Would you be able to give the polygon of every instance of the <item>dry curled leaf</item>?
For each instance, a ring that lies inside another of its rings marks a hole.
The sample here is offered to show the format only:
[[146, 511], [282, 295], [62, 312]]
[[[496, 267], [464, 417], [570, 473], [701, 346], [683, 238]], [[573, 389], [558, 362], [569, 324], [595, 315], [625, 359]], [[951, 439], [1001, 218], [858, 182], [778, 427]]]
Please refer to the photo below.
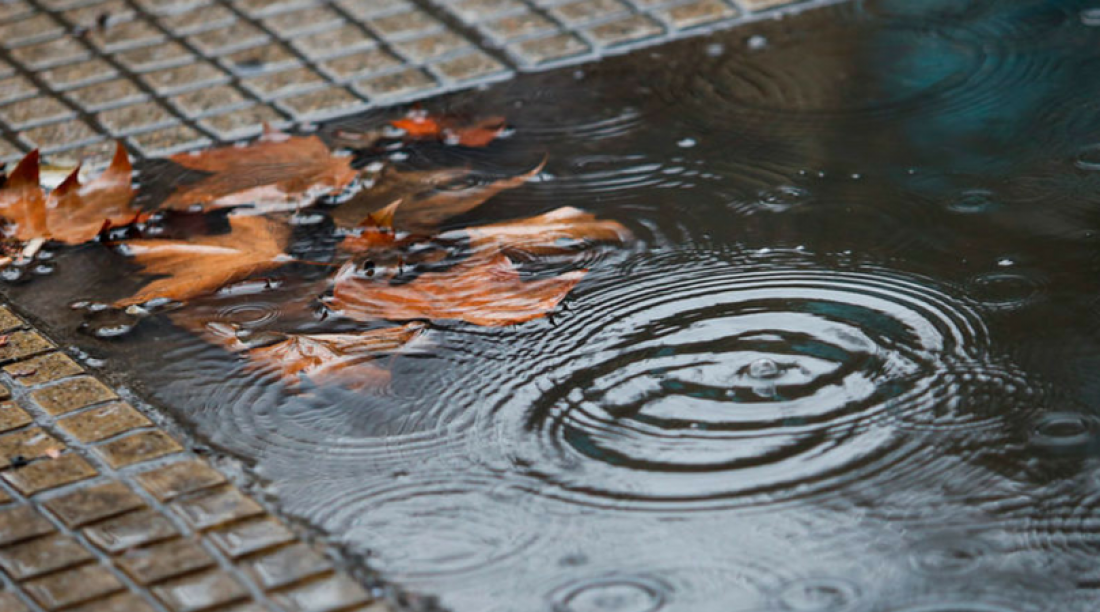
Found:
[[503, 191], [521, 186], [540, 172], [546, 162], [542, 162], [537, 167], [523, 174], [484, 183], [468, 169], [456, 168], [417, 172], [400, 172], [388, 167], [384, 169], [373, 186], [333, 211], [332, 216], [336, 223], [344, 227], [360, 226], [368, 214], [401, 201], [393, 216], [392, 224], [395, 229], [411, 232], [423, 232], [431, 230], [450, 218], [472, 210]]
[[213, 292], [222, 287], [292, 260], [284, 251], [289, 241], [291, 230], [287, 225], [262, 217], [229, 217], [230, 234], [199, 237], [188, 241], [174, 240], [134, 240], [126, 243], [127, 249], [137, 263], [141, 265], [145, 274], [165, 276], [150, 283], [133, 296], [118, 302], [118, 307], [144, 303], [155, 298], [183, 301]]
[[187, 168], [211, 173], [196, 183], [178, 189], [163, 205], [168, 209], [185, 210], [197, 207], [206, 210], [252, 205], [259, 213], [293, 209], [309, 204], [318, 197], [345, 188], [356, 178], [358, 172], [351, 167], [351, 157], [335, 156], [317, 136], [295, 137], [268, 130], [261, 139], [247, 146], [229, 146], [191, 153], [180, 153], [169, 158], [174, 162]]
[[68, 244], [80, 244], [92, 240], [108, 227], [128, 224], [140, 220], [140, 212], [131, 207], [134, 191], [131, 185], [132, 167], [124, 147], [118, 143], [112, 163], [99, 177], [85, 186], [78, 179], [79, 168], [74, 169], [62, 183], [47, 196], [40, 186], [39, 159], [37, 151], [29, 152], [13, 171], [0, 192], [0, 214], [6, 222], [3, 234], [22, 243], [37, 240], [54, 240]]
[[552, 311], [583, 277], [584, 271], [572, 271], [551, 279], [524, 281], [512, 261], [502, 253], [489, 258], [479, 258], [463, 261], [446, 270], [425, 272], [408, 282], [394, 283], [391, 279], [373, 273], [373, 268], [365, 270], [362, 261], [346, 264], [337, 275], [332, 297], [326, 299], [326, 305], [336, 313], [357, 321], [435, 319], [460, 320], [483, 326], [503, 326], [521, 323], [541, 317]]
[[251, 368], [266, 372], [275, 372], [288, 386], [295, 386], [304, 378], [317, 385], [338, 384], [354, 390], [359, 390], [384, 386], [390, 379], [389, 370], [378, 364], [379, 358], [402, 351], [421, 336], [427, 328], [423, 323], [414, 322], [398, 327], [352, 333], [312, 334], [280, 334], [280, 340], [260, 347], [250, 348], [238, 341], [235, 327], [222, 324], [208, 324], [205, 335], [235, 352], [241, 352], [247, 356]]

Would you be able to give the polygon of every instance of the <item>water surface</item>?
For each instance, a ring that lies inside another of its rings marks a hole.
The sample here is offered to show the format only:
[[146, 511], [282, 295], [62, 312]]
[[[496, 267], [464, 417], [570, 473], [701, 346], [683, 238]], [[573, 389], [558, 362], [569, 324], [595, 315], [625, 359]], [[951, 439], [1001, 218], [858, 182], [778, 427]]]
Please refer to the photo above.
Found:
[[[761, 612], [1022, 612], [1095, 610], [1100, 597], [1100, 440], [1097, 436], [1100, 350], [1100, 3], [1068, 0], [885, 0], [850, 3], [585, 66], [524, 78], [436, 103], [455, 110], [508, 115], [516, 134], [483, 150], [420, 146], [396, 163], [413, 169], [467, 164], [489, 175], [517, 173], [548, 157], [544, 174], [459, 221], [479, 223], [526, 217], [568, 204], [626, 224], [640, 240], [630, 248], [593, 254], [590, 273], [553, 317], [499, 330], [446, 322], [433, 325], [431, 350], [397, 360], [391, 387], [377, 394], [328, 389], [296, 395], [161, 318], [147, 319], [126, 337], [107, 342], [77, 332], [83, 315], [58, 306], [138, 286], [118, 257], [98, 245], [59, 254], [52, 276], [5, 289], [13, 299], [214, 444], [250, 462], [288, 511], [333, 534], [399, 584], [436, 595], [455, 612]], [[206, 305], [259, 330], [302, 308], [276, 287]], [[326, 224], [301, 230], [303, 248], [323, 248]], [[285, 272], [284, 288], [323, 277], [324, 270]], [[378, 116], [344, 123], [358, 127], [385, 119]]]

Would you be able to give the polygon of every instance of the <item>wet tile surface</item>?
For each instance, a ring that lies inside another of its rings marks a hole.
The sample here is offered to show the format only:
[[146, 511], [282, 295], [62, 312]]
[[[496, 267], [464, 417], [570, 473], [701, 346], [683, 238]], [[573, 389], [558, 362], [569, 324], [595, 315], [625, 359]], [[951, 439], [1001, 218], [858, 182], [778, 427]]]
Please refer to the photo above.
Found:
[[14, 160], [34, 147], [61, 161], [105, 160], [110, 154], [101, 143], [124, 136], [136, 156], [160, 156], [219, 141], [226, 142], [256, 136], [264, 122], [278, 125], [324, 120], [506, 78], [518, 71], [539, 70], [569, 62], [593, 60], [605, 53], [654, 44], [754, 17], [757, 13], [838, 1], [752, 0], [363, 0], [134, 0], [17, 0], [0, 4], [0, 162]]
[[[337, 570], [322, 550], [303, 544], [295, 533], [221, 473], [129, 402], [0, 305], [0, 327], [6, 338], [0, 348], [4, 370], [0, 377], [0, 600], [0, 612], [19, 611], [130, 612], [310, 610], [351, 610], [372, 600], [364, 588]], [[375, 601], [369, 610], [389, 610]]]

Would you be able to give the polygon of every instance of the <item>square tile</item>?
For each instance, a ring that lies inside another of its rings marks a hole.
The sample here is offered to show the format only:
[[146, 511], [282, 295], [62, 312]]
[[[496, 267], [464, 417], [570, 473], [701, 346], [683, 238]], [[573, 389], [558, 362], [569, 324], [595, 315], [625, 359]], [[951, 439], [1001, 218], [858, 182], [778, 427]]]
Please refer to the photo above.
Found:
[[786, 6], [796, 4], [802, 0], [739, 0], [740, 4], [744, 7], [754, 12], [761, 11], [782, 6]]
[[332, 570], [332, 564], [326, 559], [304, 543], [297, 543], [248, 560], [245, 565], [246, 570], [256, 583], [266, 590], [281, 588]]
[[203, 53], [209, 55], [216, 55], [230, 52], [257, 45], [267, 41], [269, 37], [257, 27], [243, 21], [239, 21], [228, 27], [214, 30], [191, 36], [187, 39]]
[[0, 553], [0, 565], [9, 575], [18, 580], [24, 580], [90, 561], [94, 558], [92, 554], [72, 537], [60, 535], [54, 535], [35, 539], [3, 549]]
[[57, 424], [61, 429], [81, 442], [96, 442], [136, 428], [148, 427], [152, 425], [151, 421], [128, 404], [123, 402], [113, 402], [106, 405], [93, 408], [59, 420]]
[[39, 406], [51, 414], [56, 415], [62, 414], [94, 404], [117, 399], [117, 394], [101, 382], [93, 377], [84, 376], [67, 380], [57, 384], [34, 391], [31, 396]]
[[53, 97], [38, 96], [0, 106], [0, 118], [11, 127], [21, 129], [41, 124], [60, 121], [75, 116], [75, 111]]
[[63, 37], [50, 41], [21, 47], [11, 52], [11, 57], [31, 69], [40, 70], [59, 65], [85, 59], [89, 56], [89, 52], [78, 41], [70, 37]]
[[7, 612], [30, 612], [30, 609], [26, 605], [16, 594], [9, 591], [2, 591], [0, 594], [0, 611]]
[[159, 19], [161, 24], [178, 36], [184, 36], [229, 26], [236, 20], [235, 16], [227, 7], [220, 5], [204, 6], [201, 10], [195, 10], [164, 16]]
[[51, 435], [40, 427], [33, 427], [9, 433], [0, 436], [0, 470], [24, 464], [29, 461], [45, 457], [52, 453], [58, 453], [66, 448], [65, 444]]
[[367, 108], [367, 104], [344, 88], [338, 87], [330, 87], [303, 94], [296, 95], [284, 98], [277, 102], [277, 106], [299, 121], [315, 121], [340, 115], [358, 112]]
[[395, 56], [381, 49], [373, 49], [367, 51], [322, 62], [319, 67], [329, 76], [335, 80], [342, 82], [396, 69], [402, 66], [403, 62]]
[[148, 130], [174, 123], [176, 120], [172, 113], [156, 102], [146, 102], [109, 110], [98, 113], [97, 118], [101, 124], [113, 134], [118, 135]]
[[630, 43], [661, 35], [665, 32], [660, 24], [650, 18], [643, 15], [633, 15], [623, 19], [619, 19], [592, 27], [585, 31], [590, 41], [598, 46], [607, 47]]
[[302, 62], [284, 45], [277, 43], [270, 43], [240, 51], [224, 56], [223, 61], [230, 70], [241, 76], [249, 76], [296, 66]]
[[45, 41], [61, 36], [65, 30], [63, 26], [46, 13], [38, 13], [23, 19], [12, 21], [0, 22], [0, 43], [5, 47], [11, 48], [35, 42]]
[[335, 0], [338, 5], [357, 19], [365, 20], [369, 18], [382, 15], [408, 11], [416, 8], [410, 0]]
[[549, 9], [550, 13], [568, 26], [573, 27], [628, 14], [630, 8], [618, 0], [581, 0], [576, 2], [555, 6]]
[[142, 100], [146, 95], [130, 79], [115, 79], [74, 90], [66, 94], [68, 98], [86, 110], [96, 111], [115, 106], [125, 105]]
[[133, 147], [147, 157], [167, 156], [185, 150], [195, 149], [210, 144], [210, 139], [197, 130], [187, 126], [181, 125], [132, 136], [128, 140]]
[[173, 66], [195, 61], [195, 56], [179, 43], [171, 42], [147, 46], [120, 52], [115, 55], [116, 59], [127, 68], [136, 72], [140, 72]]
[[174, 463], [138, 474], [135, 478], [140, 485], [162, 502], [169, 501], [183, 495], [225, 484], [227, 479], [222, 474], [203, 461], [194, 459]]
[[184, 449], [165, 432], [158, 430], [143, 431], [107, 442], [94, 447], [97, 453], [101, 455], [112, 467], [119, 468], [180, 452]]
[[[31, 148], [39, 148], [45, 153], [68, 148], [91, 141], [99, 137], [99, 133], [83, 121], [78, 119], [50, 124], [25, 130], [21, 134], [21, 138], [26, 145]], [[27, 367], [13, 367], [12, 371], [19, 373], [20, 382], [33, 385], [40, 378], [30, 371], [36, 367], [32, 364]], [[46, 359], [43, 365], [63, 367], [64, 356], [57, 356]], [[79, 368], [73, 373], [80, 373]]]
[[532, 65], [542, 64], [566, 59], [586, 54], [590, 52], [589, 46], [572, 34], [563, 34], [544, 38], [524, 41], [510, 45], [509, 49], [525, 63]]
[[178, 531], [166, 517], [153, 510], [140, 510], [103, 521], [85, 529], [84, 532], [90, 542], [106, 552], [114, 554], [148, 544], [173, 538], [179, 535]]
[[16, 328], [24, 326], [24, 322], [7, 308], [0, 304], [0, 333], [6, 333]]
[[235, 488], [229, 487], [220, 489], [201, 492], [176, 500], [173, 505], [179, 515], [195, 530], [206, 530], [229, 522], [262, 514], [263, 510], [256, 502]]
[[141, 79], [159, 95], [168, 95], [187, 90], [228, 82], [230, 76], [223, 70], [208, 62], [196, 62], [181, 66], [158, 71], [150, 72], [141, 75]]
[[8, 333], [0, 337], [4, 339], [0, 344], [0, 363], [4, 363], [25, 358], [56, 348], [53, 343], [35, 331], [27, 330], [21, 330]]
[[97, 564], [92, 564], [33, 580], [24, 584], [27, 591], [40, 604], [50, 610], [71, 606], [104, 596], [124, 589], [123, 585], [107, 568]]
[[164, 34], [150, 23], [144, 20], [133, 20], [111, 25], [105, 28], [94, 28], [87, 37], [100, 51], [111, 52], [157, 43], [165, 39]]
[[697, 0], [689, 3], [657, 11], [655, 14], [661, 17], [674, 28], [681, 29], [686, 29], [708, 25], [737, 16], [739, 12], [721, 0]]
[[82, 457], [74, 453], [70, 452], [55, 458], [46, 458], [22, 467], [3, 473], [3, 478], [24, 495], [34, 495], [40, 492], [88, 479], [97, 475], [96, 470]]
[[108, 0], [104, 2], [98, 2], [89, 6], [84, 6], [62, 11], [64, 19], [75, 26], [87, 29], [99, 27], [103, 24], [115, 24], [134, 19], [137, 12], [123, 0]]
[[102, 599], [90, 603], [66, 610], [66, 612], [156, 612], [150, 604], [133, 593], [129, 592], [125, 592]]
[[371, 99], [381, 99], [394, 98], [411, 94], [415, 92], [428, 92], [437, 86], [436, 81], [420, 69], [407, 69], [398, 72], [390, 73], [356, 82], [354, 86], [355, 90]]
[[94, 59], [86, 61], [69, 64], [40, 72], [39, 76], [51, 87], [57, 90], [62, 90], [108, 79], [118, 74], [117, 70], [107, 62], [101, 59]]
[[0, 3], [0, 21], [9, 21], [15, 19], [20, 18], [33, 12], [35, 10], [24, 0], [11, 0], [6, 2]]
[[444, 60], [432, 65], [435, 71], [447, 79], [453, 81], [464, 81], [485, 78], [496, 74], [508, 74], [508, 68], [498, 60], [481, 51], [475, 51], [468, 54]]
[[148, 585], [212, 566], [215, 562], [212, 556], [201, 546], [192, 539], [177, 539], [143, 548], [129, 550], [115, 560], [121, 569], [139, 584]]
[[519, 0], [458, 0], [445, 4], [446, 8], [461, 19], [473, 25], [479, 24], [482, 20], [504, 14], [521, 12], [526, 10], [526, 5]]
[[187, 116], [198, 117], [213, 114], [246, 105], [248, 101], [239, 90], [229, 85], [219, 85], [200, 89], [174, 96], [170, 100], [175, 107]]
[[7, 546], [49, 533], [53, 533], [55, 529], [52, 524], [32, 507], [28, 505], [24, 505], [0, 511], [0, 546]]
[[531, 12], [526, 12], [506, 16], [488, 21], [480, 24], [482, 31], [488, 36], [498, 42], [505, 42], [527, 37], [547, 34], [558, 30], [557, 24], [538, 14]]
[[307, 35], [291, 41], [292, 45], [305, 55], [313, 59], [318, 59], [347, 54], [374, 47], [377, 43], [372, 36], [360, 28], [350, 24], [346, 24], [333, 30]]
[[72, 493], [53, 498], [42, 504], [66, 526], [73, 529], [122, 514], [145, 506], [144, 501], [121, 481], [112, 481], [103, 484], [86, 487]]
[[309, 0], [232, 0], [233, 4], [240, 10], [252, 17], [260, 17], [294, 9], [310, 4]]
[[470, 43], [465, 38], [449, 31], [444, 31], [416, 39], [394, 44], [396, 50], [412, 61], [418, 63], [422, 63], [440, 58], [470, 47]]
[[419, 9], [376, 18], [369, 21], [370, 26], [379, 35], [386, 39], [395, 40], [425, 34], [442, 29], [442, 24], [434, 18]]
[[294, 541], [296, 537], [288, 528], [274, 518], [266, 517], [248, 521], [235, 523], [227, 527], [210, 532], [208, 536], [226, 555], [235, 559]]
[[305, 67], [271, 73], [242, 80], [241, 85], [263, 100], [269, 100], [307, 91], [325, 86], [327, 82], [322, 76]]
[[15, 403], [10, 401], [0, 402], [0, 432], [7, 432], [30, 424], [34, 421], [26, 412]]
[[327, 579], [311, 582], [303, 586], [282, 592], [276, 600], [288, 609], [317, 611], [324, 610], [341, 610], [355, 605], [368, 603], [371, 599], [362, 587], [344, 575], [335, 575]]
[[248, 590], [230, 575], [219, 571], [212, 571], [175, 580], [153, 588], [153, 592], [172, 610], [181, 612], [205, 610], [248, 598]]
[[210, 10], [210, 0], [136, 0], [138, 5], [151, 13], [159, 15], [168, 15], [186, 12], [204, 12]]
[[300, 10], [295, 10], [282, 13], [263, 19], [263, 24], [278, 36], [288, 38], [302, 34], [335, 28], [344, 22], [343, 18], [330, 8], [323, 6], [313, 6]]
[[39, 92], [38, 88], [29, 80], [21, 76], [12, 76], [6, 78], [0, 79], [0, 103], [12, 101], [33, 96]]

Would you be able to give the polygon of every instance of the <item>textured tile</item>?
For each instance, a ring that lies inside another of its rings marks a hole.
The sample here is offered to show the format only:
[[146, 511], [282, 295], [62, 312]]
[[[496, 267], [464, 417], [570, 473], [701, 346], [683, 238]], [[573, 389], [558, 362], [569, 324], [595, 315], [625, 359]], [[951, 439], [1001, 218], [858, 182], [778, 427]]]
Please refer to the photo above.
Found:
[[507, 13], [526, 11], [526, 5], [519, 0], [455, 0], [448, 8], [463, 20], [475, 25], [484, 19]]
[[248, 101], [238, 89], [229, 85], [221, 85], [212, 87], [203, 88], [175, 96], [170, 99], [174, 106], [187, 116], [196, 117], [212, 114], [246, 105]]
[[65, 354], [58, 352], [53, 352], [3, 367], [5, 371], [22, 386], [34, 386], [67, 378], [84, 372], [82, 367]]
[[0, 102], [8, 102], [25, 98], [35, 96], [38, 90], [32, 82], [24, 77], [20, 76], [11, 76], [6, 78], [0, 79]]
[[392, 70], [402, 66], [402, 61], [387, 51], [380, 49], [373, 49], [365, 52], [326, 61], [320, 64], [321, 69], [332, 78], [341, 81], [352, 80], [370, 75]]
[[194, 530], [206, 530], [229, 522], [262, 514], [264, 510], [254, 501], [235, 488], [227, 487], [220, 489], [201, 492], [176, 500], [173, 505], [177, 512]]
[[20, 129], [46, 123], [56, 122], [70, 118], [75, 115], [75, 111], [55, 98], [38, 96], [0, 106], [0, 119], [12, 127]]
[[367, 19], [373, 17], [382, 15], [408, 11], [415, 8], [411, 0], [336, 0], [336, 3], [353, 16], [359, 19]]
[[122, 593], [106, 598], [66, 610], [66, 612], [155, 612], [155, 610], [149, 603], [132, 593]]
[[132, 136], [127, 140], [135, 149], [147, 156], [166, 156], [183, 150], [201, 147], [210, 143], [210, 139], [198, 131], [190, 127], [181, 125]]
[[11, 0], [0, 4], [0, 21], [4, 22], [19, 18], [29, 14], [34, 10], [25, 0]]
[[230, 75], [218, 67], [208, 62], [196, 62], [177, 67], [142, 74], [141, 79], [159, 95], [168, 95], [190, 89], [228, 82]]
[[481, 79], [494, 75], [506, 73], [508, 68], [495, 58], [481, 51], [476, 51], [472, 53], [434, 63], [433, 68], [440, 74], [451, 81], [463, 81]]
[[52, 610], [78, 604], [122, 590], [124, 586], [108, 569], [100, 565], [88, 565], [54, 574], [25, 583], [24, 586], [34, 599], [47, 608]]
[[357, 584], [347, 577], [342, 575], [338, 575], [324, 580], [311, 582], [305, 585], [284, 592], [277, 598], [278, 602], [290, 611], [315, 612], [343, 610], [357, 604], [364, 604], [370, 601], [369, 595]]
[[209, 537], [224, 553], [232, 558], [238, 558], [293, 541], [295, 536], [288, 528], [273, 518], [266, 517], [253, 520], [240, 522], [210, 532]]
[[18, 596], [13, 593], [4, 591], [6, 592], [0, 592], [0, 612], [29, 612], [30, 610], [23, 601], [18, 598]]
[[342, 87], [329, 87], [308, 93], [287, 97], [278, 101], [277, 105], [299, 121], [312, 121], [343, 114], [349, 114], [366, 108], [366, 104]]
[[223, 5], [204, 6], [201, 10], [189, 11], [160, 17], [161, 24], [178, 36], [184, 36], [229, 26], [236, 20], [235, 15]]
[[660, 24], [646, 16], [638, 15], [633, 15], [628, 17], [601, 24], [586, 30], [589, 39], [597, 45], [605, 47], [634, 42], [663, 34], [664, 30]]
[[440, 58], [470, 47], [470, 43], [463, 37], [450, 31], [444, 31], [412, 40], [398, 43], [394, 45], [398, 52], [416, 63], [422, 63]]
[[721, 0], [697, 0], [690, 3], [660, 10], [656, 14], [663, 17], [669, 24], [678, 29], [684, 29], [712, 24], [716, 22], [734, 17], [739, 13]]
[[124, 467], [182, 451], [182, 447], [165, 432], [158, 430], [151, 430], [141, 432], [112, 440], [95, 447], [96, 452], [102, 456], [114, 468]]
[[85, 376], [72, 379], [32, 392], [31, 397], [37, 404], [52, 415], [64, 414], [94, 404], [117, 399], [117, 394], [97, 379]]
[[0, 362], [8, 362], [21, 359], [53, 349], [55, 345], [35, 331], [25, 330], [27, 331], [17, 331], [6, 334], [6, 339], [0, 345]]
[[87, 38], [100, 50], [108, 52], [155, 44], [164, 41], [165, 37], [156, 27], [144, 20], [133, 20], [109, 26], [105, 28], [95, 28]]
[[289, 38], [307, 33], [335, 28], [343, 22], [342, 17], [330, 8], [322, 6], [313, 6], [304, 9], [285, 12], [263, 19], [264, 25], [277, 35], [281, 37]]
[[67, 148], [94, 140], [98, 138], [98, 132], [82, 120], [75, 119], [24, 130], [21, 135], [21, 139], [28, 147], [40, 149], [44, 152]]
[[53, 498], [44, 503], [47, 509], [66, 526], [73, 529], [122, 514], [145, 506], [142, 499], [121, 482], [114, 481], [104, 484], [87, 487], [65, 495]]
[[118, 61], [131, 70], [138, 72], [159, 69], [195, 61], [195, 56], [183, 46], [175, 42], [168, 42], [129, 50], [118, 53], [115, 56]]
[[60, 36], [64, 31], [64, 27], [47, 14], [41, 13], [14, 21], [6, 21], [0, 22], [0, 44], [6, 47], [15, 47], [34, 42], [44, 41]]
[[54, 535], [49, 537], [38, 538], [0, 550], [0, 565], [9, 575], [18, 580], [24, 580], [84, 563], [93, 559], [93, 555], [82, 545], [70, 536]]
[[250, 559], [246, 566], [249, 573], [258, 584], [266, 590], [277, 589], [332, 570], [332, 566], [329, 561], [305, 544], [297, 543]]
[[297, 68], [271, 73], [242, 80], [242, 86], [250, 91], [261, 99], [268, 100], [316, 89], [327, 85], [326, 80], [322, 76], [307, 68]]
[[421, 70], [415, 69], [409, 69], [390, 73], [360, 81], [355, 84], [355, 90], [371, 99], [380, 98], [378, 99], [392, 98], [411, 94], [415, 92], [427, 91], [436, 86], [435, 80]]
[[213, 571], [172, 581], [153, 588], [154, 593], [174, 612], [196, 612], [248, 598], [248, 591], [233, 577], [221, 571]]
[[246, 22], [240, 21], [228, 27], [215, 30], [191, 36], [188, 40], [202, 52], [207, 54], [216, 55], [230, 52], [265, 42], [269, 37], [261, 30], [255, 26]]
[[87, 58], [89, 54], [88, 50], [75, 40], [67, 36], [50, 41], [21, 47], [10, 52], [12, 57], [29, 68], [38, 70]]
[[176, 537], [179, 532], [166, 517], [153, 510], [140, 510], [100, 522], [84, 530], [89, 540], [104, 551], [114, 554], [125, 550]]
[[118, 74], [117, 70], [106, 61], [99, 58], [65, 65], [37, 73], [49, 86], [58, 90], [62, 90], [108, 79]]
[[123, 135], [130, 133], [148, 130], [173, 123], [177, 120], [172, 113], [156, 102], [146, 102], [101, 112], [96, 116], [100, 123], [114, 135]]
[[40, 427], [33, 427], [0, 435], [0, 469], [18, 466], [34, 459], [38, 459], [65, 449], [65, 444], [52, 436]]
[[29, 496], [44, 491], [88, 479], [97, 475], [95, 469], [81, 456], [71, 452], [55, 458], [46, 458], [23, 467], [13, 469], [3, 474], [3, 478], [23, 494]]
[[26, 412], [13, 402], [8, 401], [0, 404], [0, 432], [6, 432], [30, 424], [33, 420]]
[[96, 442], [139, 427], [147, 427], [152, 425], [151, 421], [128, 404], [123, 402], [113, 402], [106, 405], [93, 408], [59, 420], [57, 424], [60, 428], [81, 442]]
[[147, 585], [159, 582], [214, 565], [215, 560], [204, 548], [191, 539], [176, 539], [147, 547], [128, 551], [116, 559], [116, 563], [122, 568], [124, 572], [140, 584]]
[[511, 41], [521, 38], [546, 34], [557, 30], [557, 25], [550, 20], [536, 13], [528, 12], [505, 16], [485, 22], [481, 26], [486, 34], [499, 42]]
[[587, 53], [590, 47], [573, 35], [567, 34], [562, 34], [543, 38], [525, 41], [513, 44], [509, 48], [527, 64], [541, 64], [569, 58]]
[[95, 28], [104, 23], [118, 23], [134, 19], [137, 13], [134, 9], [123, 0], [110, 0], [62, 11], [61, 13], [65, 20], [76, 26], [86, 28]]
[[328, 57], [348, 54], [370, 48], [377, 44], [374, 38], [362, 29], [351, 24], [347, 24], [335, 29], [308, 35], [293, 40], [291, 44], [301, 52], [312, 59], [322, 59]]
[[141, 486], [161, 501], [168, 501], [177, 497], [226, 483], [225, 477], [206, 463], [200, 460], [188, 460], [170, 464], [138, 475], [136, 479]]
[[269, 43], [227, 55], [223, 60], [227, 67], [235, 73], [242, 76], [246, 76], [294, 67], [302, 62], [284, 45], [277, 43]]
[[421, 10], [412, 10], [373, 19], [369, 22], [372, 28], [382, 37], [393, 40], [426, 34], [442, 28], [442, 24], [434, 18]]
[[0, 333], [6, 333], [24, 325], [23, 321], [16, 316], [7, 308], [1, 305], [0, 306]]
[[32, 538], [54, 532], [55, 529], [51, 523], [31, 506], [24, 505], [13, 508], [0, 510], [0, 546], [6, 546]]
[[559, 19], [562, 23], [573, 27], [618, 16], [622, 16], [628, 13], [629, 7], [618, 0], [582, 0], [555, 6], [549, 9], [550, 13]]

